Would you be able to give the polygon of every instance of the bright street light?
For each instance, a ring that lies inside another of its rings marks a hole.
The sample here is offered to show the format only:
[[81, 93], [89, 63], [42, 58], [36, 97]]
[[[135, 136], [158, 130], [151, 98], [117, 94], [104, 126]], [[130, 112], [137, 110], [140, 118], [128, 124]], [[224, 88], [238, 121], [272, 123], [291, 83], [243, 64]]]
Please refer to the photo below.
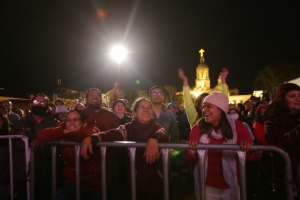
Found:
[[121, 87], [120, 72], [120, 67], [121, 63], [125, 58], [127, 54], [127, 50], [123, 46], [119, 45], [118, 46], [114, 46], [111, 51], [110, 54], [113, 60], [117, 62], [118, 64], [118, 83], [119, 91]]
[[119, 46], [114, 46], [111, 51], [110, 54], [113, 60], [114, 60], [120, 65], [121, 63], [125, 58], [127, 54], [127, 49], [126, 51], [125, 47], [118, 45]]

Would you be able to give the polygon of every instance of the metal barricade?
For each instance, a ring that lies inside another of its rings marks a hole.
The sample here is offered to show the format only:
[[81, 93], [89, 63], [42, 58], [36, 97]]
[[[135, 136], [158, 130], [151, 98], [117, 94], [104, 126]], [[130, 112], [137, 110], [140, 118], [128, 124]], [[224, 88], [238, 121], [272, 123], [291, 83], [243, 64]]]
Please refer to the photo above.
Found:
[[[229, 150], [236, 150], [238, 155], [238, 160], [240, 172], [240, 194], [241, 200], [246, 200], [246, 180], [245, 169], [246, 165], [245, 152], [240, 151], [240, 145], [221, 145], [203, 144], [199, 144], [197, 152], [198, 154], [198, 161], [200, 173], [199, 179], [200, 185], [200, 199], [205, 200], [205, 184], [204, 175], [204, 151], [208, 149]], [[140, 143], [128, 142], [101, 142], [96, 145], [100, 147], [102, 159], [101, 158], [102, 176], [103, 200], [106, 200], [106, 156], [106, 147], [128, 147], [130, 154], [131, 189], [131, 196], [132, 200], [136, 200], [135, 166], [135, 152], [136, 148], [146, 147], [146, 143]], [[285, 164], [284, 168], [285, 170], [285, 182], [286, 200], [293, 200], [291, 164], [290, 158], [286, 152], [279, 148], [274, 146], [264, 145], [255, 145], [250, 148], [250, 150], [255, 151], [271, 151], [275, 152], [280, 155], [283, 159]], [[189, 149], [189, 145], [185, 144], [178, 144], [162, 143], [158, 145], [162, 150], [162, 155], [164, 175], [163, 177], [164, 189], [164, 199], [169, 200], [169, 183], [168, 162], [169, 150], [170, 148], [183, 149]], [[75, 152], [76, 162], [75, 166], [76, 170], [76, 199], [80, 199], [80, 157], [79, 155], [80, 143], [73, 142], [57, 141], [44, 143], [42, 144], [55, 145], [62, 145], [75, 146]], [[52, 186], [56, 186], [55, 179], [56, 175], [54, 161], [52, 164]], [[53, 147], [52, 150], [52, 160], [56, 160], [54, 158], [56, 155], [56, 147]], [[52, 190], [52, 196], [54, 197], [56, 190], [54, 187]], [[31, 181], [31, 185], [33, 186], [33, 181]], [[35, 174], [32, 171], [31, 174]], [[32, 167], [31, 170], [34, 170]], [[31, 197], [32, 199], [35, 197]]]
[[[13, 200], [14, 198], [14, 191], [13, 174], [13, 169], [12, 150], [12, 139], [22, 139], [25, 145], [25, 154], [26, 170], [26, 174], [28, 174], [29, 170], [30, 157], [29, 154], [30, 150], [28, 146], [28, 138], [22, 135], [9, 135], [5, 136], [0, 136], [0, 139], [5, 140], [3, 139], [8, 139], [9, 143], [8, 142], [9, 154], [9, 163], [10, 181], [10, 198]], [[30, 199], [30, 181], [28, 178], [26, 183], [27, 189], [27, 199]]]

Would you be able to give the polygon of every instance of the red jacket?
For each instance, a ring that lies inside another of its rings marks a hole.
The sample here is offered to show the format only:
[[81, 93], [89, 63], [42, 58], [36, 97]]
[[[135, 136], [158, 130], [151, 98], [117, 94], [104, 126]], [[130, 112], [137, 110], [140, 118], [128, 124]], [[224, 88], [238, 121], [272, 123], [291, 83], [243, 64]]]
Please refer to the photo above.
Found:
[[[94, 148], [94, 154], [90, 155], [90, 159], [85, 159], [80, 156], [80, 173], [81, 189], [88, 192], [96, 192], [102, 190], [101, 175], [101, 162], [99, 148]], [[41, 142], [45, 142], [59, 140], [78, 142], [81, 143], [83, 139], [90, 135], [94, 133], [92, 129], [96, 127], [94, 118], [89, 118], [85, 120], [84, 128], [77, 132], [69, 132], [65, 134], [63, 132], [65, 125], [64, 123], [57, 127], [53, 128], [46, 128], [39, 132], [37, 136], [37, 140]], [[75, 153], [74, 146], [62, 146], [62, 156], [66, 164], [64, 172], [64, 175], [67, 183], [75, 183]], [[111, 172], [107, 166], [107, 185], [108, 187], [112, 185], [112, 179]]]

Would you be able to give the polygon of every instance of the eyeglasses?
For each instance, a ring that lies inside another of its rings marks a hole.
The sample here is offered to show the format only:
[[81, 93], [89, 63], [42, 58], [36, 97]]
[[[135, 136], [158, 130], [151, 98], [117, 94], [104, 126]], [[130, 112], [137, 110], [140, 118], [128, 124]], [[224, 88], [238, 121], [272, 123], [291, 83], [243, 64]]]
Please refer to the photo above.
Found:
[[66, 120], [66, 123], [76, 122], [75, 123], [80, 121], [83, 119], [79, 118], [75, 118], [71, 119], [72, 118], [66, 118], [65, 122]]
[[4, 103], [0, 104], [5, 107], [7, 106], [11, 106], [11, 104], [2, 104]]
[[151, 95], [154, 96], [160, 96], [164, 94], [161, 92], [151, 92]]
[[33, 104], [36, 105], [40, 104], [40, 105], [44, 106], [48, 104], [48, 102], [36, 100], [33, 100]]
[[138, 109], [145, 110], [152, 110], [152, 107], [138, 106]]

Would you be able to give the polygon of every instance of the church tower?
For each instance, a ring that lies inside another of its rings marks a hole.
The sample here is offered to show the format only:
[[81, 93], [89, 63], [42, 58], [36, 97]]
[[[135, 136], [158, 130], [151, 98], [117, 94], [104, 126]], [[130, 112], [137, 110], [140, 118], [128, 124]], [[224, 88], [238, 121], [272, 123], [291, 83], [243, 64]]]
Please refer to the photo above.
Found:
[[209, 69], [207, 65], [206, 63], [205, 65], [203, 53], [206, 52], [202, 49], [201, 48], [199, 52], [200, 54], [200, 65], [199, 63], [196, 69], [196, 79], [195, 81], [196, 85], [195, 90], [205, 91], [210, 89], [210, 82], [209, 73]]

